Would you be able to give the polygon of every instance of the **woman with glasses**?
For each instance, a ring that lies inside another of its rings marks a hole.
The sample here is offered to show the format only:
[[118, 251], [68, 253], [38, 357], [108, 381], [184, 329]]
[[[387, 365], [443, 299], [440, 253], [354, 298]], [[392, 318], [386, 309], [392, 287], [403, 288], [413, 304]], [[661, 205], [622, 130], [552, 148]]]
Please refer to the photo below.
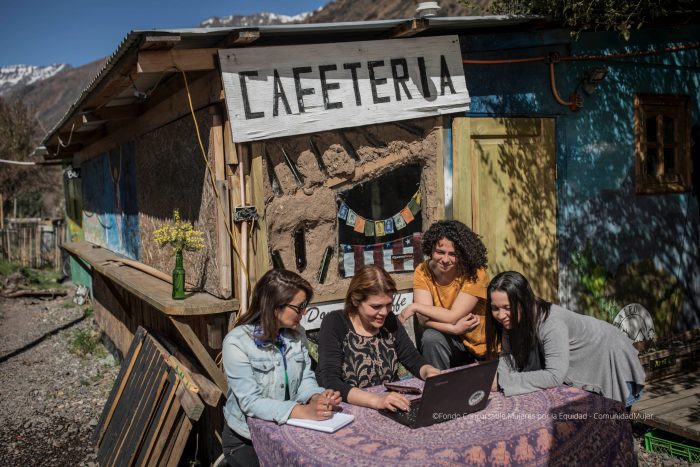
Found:
[[554, 387], [564, 384], [587, 390], [624, 403], [629, 407], [639, 398], [645, 379], [645, 373], [631, 340], [616, 327], [590, 316], [581, 315], [545, 301], [535, 296], [526, 278], [518, 272], [511, 271], [498, 274], [488, 285], [486, 328], [486, 339], [489, 355], [495, 357], [501, 347], [497, 379], [494, 383], [494, 391], [499, 385], [506, 396], [517, 395]]
[[352, 280], [346, 295], [344, 310], [333, 311], [323, 319], [319, 334], [319, 362], [317, 373], [320, 383], [326, 387], [339, 391], [344, 401], [356, 405], [379, 409], [398, 410], [408, 410], [409, 403], [405, 396], [396, 392], [372, 393], [362, 389], [397, 380], [399, 361], [415, 376], [423, 379], [440, 373], [437, 369], [426, 363], [409, 338], [403, 326], [399, 324], [392, 310], [393, 297], [397, 290], [395, 282], [383, 268], [370, 264], [359, 270]]
[[222, 443], [225, 456], [229, 466], [243, 466], [258, 465], [258, 459], [251, 442], [247, 421], [247, 417], [254, 417], [283, 424], [290, 418], [322, 420], [330, 418], [341, 400], [339, 392], [320, 388], [310, 367], [310, 358], [307, 351], [305, 334], [299, 323], [313, 294], [310, 284], [296, 273], [280, 269], [273, 269], [265, 274], [254, 287], [250, 308], [227, 335], [223, 343], [223, 366], [228, 382], [227, 402], [224, 408], [225, 424], [222, 436]]

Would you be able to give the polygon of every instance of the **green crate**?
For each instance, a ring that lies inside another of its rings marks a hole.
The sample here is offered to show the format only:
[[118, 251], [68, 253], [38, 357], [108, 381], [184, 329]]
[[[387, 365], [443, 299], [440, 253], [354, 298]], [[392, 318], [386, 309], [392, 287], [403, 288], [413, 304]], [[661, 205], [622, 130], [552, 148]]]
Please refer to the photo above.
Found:
[[[697, 447], [697, 443], [673, 436], [660, 430], [651, 430], [645, 434], [645, 448], [647, 451], [669, 455], [685, 459], [689, 462], [696, 463], [700, 462], [700, 447]], [[673, 441], [665, 438], [676, 438], [677, 440]]]

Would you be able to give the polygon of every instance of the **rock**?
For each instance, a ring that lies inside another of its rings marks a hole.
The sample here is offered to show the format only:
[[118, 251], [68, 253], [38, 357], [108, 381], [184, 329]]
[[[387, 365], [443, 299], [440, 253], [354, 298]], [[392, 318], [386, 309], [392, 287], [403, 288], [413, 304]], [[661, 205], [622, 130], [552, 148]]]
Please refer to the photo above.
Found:
[[92, 418], [89, 422], [89, 426], [94, 427], [96, 427], [97, 426], [99, 422], [97, 418]]

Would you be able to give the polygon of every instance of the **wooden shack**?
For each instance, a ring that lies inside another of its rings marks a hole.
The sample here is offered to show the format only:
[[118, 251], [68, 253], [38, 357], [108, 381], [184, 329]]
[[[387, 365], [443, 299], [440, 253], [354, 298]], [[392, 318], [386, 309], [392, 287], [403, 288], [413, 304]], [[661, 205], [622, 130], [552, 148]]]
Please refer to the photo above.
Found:
[[[450, 122], [444, 116], [469, 110], [469, 94], [463, 71], [458, 30], [484, 27], [515, 28], [527, 21], [486, 18], [443, 18], [332, 24], [130, 32], [89, 87], [43, 140], [50, 160], [63, 160], [75, 176], [65, 179], [71, 240], [64, 246], [90, 274], [96, 321], [123, 354], [127, 351], [138, 326], [158, 331], [192, 354], [207, 376], [226, 393], [226, 382], [217, 360], [223, 338], [238, 311], [243, 312], [256, 278], [276, 264], [301, 273], [315, 288], [314, 306], [303, 325], [315, 330], [327, 311], [342, 305], [342, 298], [356, 266], [377, 261], [391, 271], [406, 296], [396, 297], [396, 311], [410, 302], [411, 272], [420, 260], [420, 232], [460, 204], [450, 199], [452, 178]], [[204, 232], [205, 248], [185, 255], [186, 278], [197, 289], [183, 300], [172, 300], [170, 284], [126, 263], [130, 260], [169, 274], [173, 267], [172, 251], [158, 247], [152, 233], [171, 217], [174, 209]], [[212, 410], [198, 425], [209, 441], [204, 456], [216, 455], [215, 441], [223, 423], [220, 407]]]

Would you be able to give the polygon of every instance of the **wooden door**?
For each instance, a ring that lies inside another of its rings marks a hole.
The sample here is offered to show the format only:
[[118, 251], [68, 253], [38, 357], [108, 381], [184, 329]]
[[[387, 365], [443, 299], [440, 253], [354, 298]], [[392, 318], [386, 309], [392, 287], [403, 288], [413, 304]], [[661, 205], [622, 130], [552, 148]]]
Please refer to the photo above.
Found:
[[515, 270], [525, 274], [537, 295], [549, 300], [558, 300], [558, 248], [556, 222], [557, 214], [554, 119], [516, 118], [455, 118], [453, 124], [453, 217], [465, 223], [482, 236], [488, 252], [490, 278], [505, 270]]

